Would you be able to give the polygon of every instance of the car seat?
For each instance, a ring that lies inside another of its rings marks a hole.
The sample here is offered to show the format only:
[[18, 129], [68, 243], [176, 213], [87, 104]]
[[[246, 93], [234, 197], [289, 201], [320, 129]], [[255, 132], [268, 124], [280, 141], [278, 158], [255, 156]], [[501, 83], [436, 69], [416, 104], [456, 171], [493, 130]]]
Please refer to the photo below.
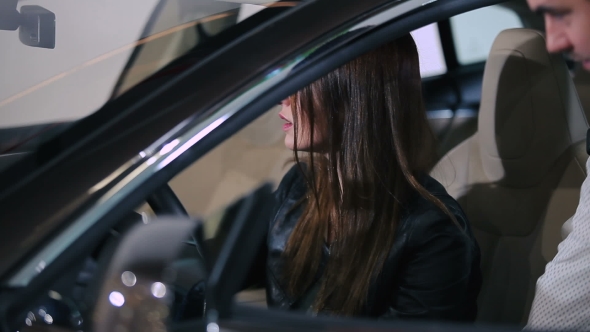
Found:
[[485, 67], [477, 132], [446, 154], [431, 172], [460, 203], [469, 219], [481, 249], [483, 282], [479, 300], [478, 322], [525, 325], [528, 317], [537, 279], [543, 273], [546, 263], [554, 257], [561, 239], [560, 226], [575, 213], [579, 197], [579, 191], [585, 176], [585, 138], [588, 124], [566, 65], [560, 56], [547, 54], [543, 33], [528, 29], [510, 29], [500, 33], [495, 40]]
[[584, 69], [578, 66], [573, 72], [573, 80], [579, 97], [583, 108], [588, 119], [590, 112], [590, 73]]

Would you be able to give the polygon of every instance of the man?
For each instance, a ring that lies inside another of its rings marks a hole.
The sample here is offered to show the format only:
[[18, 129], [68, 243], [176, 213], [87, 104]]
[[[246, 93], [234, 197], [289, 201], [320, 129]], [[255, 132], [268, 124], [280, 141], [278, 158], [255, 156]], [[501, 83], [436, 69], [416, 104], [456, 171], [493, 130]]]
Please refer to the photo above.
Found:
[[581, 63], [586, 70], [590, 70], [590, 1], [586, 0], [528, 0], [530, 8], [535, 12], [544, 17], [546, 29], [546, 45], [549, 52], [563, 52], [573, 60]]
[[[547, 264], [545, 274], [539, 278], [527, 328], [551, 330], [590, 330], [590, 177], [588, 177], [582, 186], [579, 204], [576, 212], [572, 219], [572, 231], [564, 241], [558, 247], [559, 251], [554, 260]], [[562, 52], [570, 59], [580, 63], [584, 69], [590, 71], [590, 0], [527, 0], [531, 9], [544, 17], [546, 29], [546, 46], [549, 52]], [[586, 166], [590, 175], [590, 159]]]

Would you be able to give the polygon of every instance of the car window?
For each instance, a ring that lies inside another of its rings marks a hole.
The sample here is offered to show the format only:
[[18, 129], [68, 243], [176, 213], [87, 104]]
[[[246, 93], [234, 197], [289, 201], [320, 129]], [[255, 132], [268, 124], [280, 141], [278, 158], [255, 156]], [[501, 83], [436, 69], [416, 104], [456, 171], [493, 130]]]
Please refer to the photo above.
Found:
[[450, 21], [453, 38], [458, 62], [462, 65], [466, 65], [474, 63], [481, 62], [486, 60], [494, 40], [500, 31], [507, 29], [524, 27], [522, 22], [516, 13], [509, 9], [498, 5], [493, 5], [452, 17]]
[[170, 185], [190, 214], [195, 215], [208, 215], [218, 210], [267, 181], [277, 184], [288, 169], [287, 162], [293, 157], [293, 153], [284, 146], [284, 134], [281, 129], [284, 122], [279, 117], [280, 106], [276, 106], [234, 135], [172, 179]]
[[[207, 249], [215, 252], [224, 240], [224, 224], [218, 216], [220, 211], [224, 211], [226, 206], [253, 191], [264, 183], [271, 183], [275, 189], [287, 171], [294, 165], [293, 152], [285, 147], [284, 139], [285, 135], [282, 129], [284, 121], [278, 116], [282, 106], [275, 106], [266, 112], [250, 124], [243, 128], [171, 180], [170, 185], [190, 215], [197, 216], [207, 216], [204, 226], [204, 235], [212, 246]], [[235, 301], [240, 304], [262, 308], [267, 308], [265, 289], [260, 285], [253, 284], [247, 289], [243, 290], [236, 294]]]
[[[284, 7], [295, 6], [297, 2], [274, 4], [278, 1], [266, 1], [264, 6], [249, 6], [246, 1], [133, 0], [122, 3], [110, 0], [97, 2], [30, 0], [19, 1], [12, 15], [37, 15], [45, 32], [36, 43], [22, 37], [29, 27], [23, 23], [14, 31], [0, 30], [0, 60], [0, 72], [3, 78], [0, 84], [0, 170], [19, 158], [1, 158], [10, 154], [36, 151], [37, 147], [66, 128], [65, 124], [82, 119], [92, 114], [104, 105], [155, 74], [172, 76], [203, 59], [216, 50], [268, 18], [248, 23], [244, 22], [250, 15], [270, 7]], [[195, 49], [197, 53], [188, 63], [174, 64], [180, 57]], [[238, 26], [231, 35], [221, 39], [218, 35], [234, 26]], [[48, 34], [51, 40], [44, 39]]]
[[431, 24], [416, 30], [411, 33], [414, 38], [418, 49], [420, 60], [420, 70], [423, 78], [440, 75], [446, 73], [447, 69], [442, 48], [437, 24]]
[[[278, 116], [280, 107], [276, 106], [226, 140], [171, 180], [169, 185], [192, 219], [202, 221], [205, 252], [210, 264], [214, 263], [237, 217], [235, 212], [235, 204], [268, 182], [276, 186], [291, 165], [292, 152], [284, 147], [283, 121]], [[19, 314], [20, 328], [52, 325], [73, 330], [90, 329], [92, 299], [99, 298], [101, 276], [108, 265], [100, 262], [112, 262], [114, 251], [131, 229], [161, 221], [162, 214], [155, 213], [149, 204], [144, 204], [120, 219], [93, 250], [92, 255], [66, 269], [59, 281], [47, 287], [42, 297]], [[201, 257], [202, 253], [196, 246], [188, 233], [185, 245], [170, 267], [176, 272], [177, 278], [173, 281], [158, 285], [158, 290], [165, 289], [170, 309], [170, 322], [202, 318], [203, 307], [199, 307], [202, 283], [209, 273]], [[237, 294], [236, 301], [243, 304], [267, 307], [264, 289], [253, 287]], [[108, 300], [113, 307], [122, 307], [129, 298], [129, 288], [113, 289]], [[139, 284], [140, 274], [133, 270], [121, 273], [122, 283], [130, 288]], [[77, 280], [74, 285], [67, 280]], [[193, 305], [186, 305], [183, 301], [188, 301]]]

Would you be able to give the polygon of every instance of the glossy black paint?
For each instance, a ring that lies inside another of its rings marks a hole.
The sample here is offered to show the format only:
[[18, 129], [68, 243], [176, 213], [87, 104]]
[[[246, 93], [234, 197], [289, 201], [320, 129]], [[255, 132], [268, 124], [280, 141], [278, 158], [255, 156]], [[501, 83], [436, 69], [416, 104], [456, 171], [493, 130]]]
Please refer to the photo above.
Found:
[[[339, 332], [383, 332], [387, 331], [404, 332], [510, 332], [522, 331], [518, 329], [504, 326], [493, 326], [466, 324], [442, 324], [435, 322], [420, 323], [409, 321], [398, 321], [393, 328], [391, 321], [368, 319], [354, 319], [337, 317], [317, 316], [311, 319], [306, 315], [280, 310], [271, 310], [242, 306], [235, 306], [232, 312], [232, 318], [228, 320], [220, 320], [219, 327], [241, 332], [276, 331], [309, 331], [318, 332], [322, 331]], [[203, 331], [206, 324], [202, 321], [191, 321], [172, 325], [169, 330], [174, 332]]]

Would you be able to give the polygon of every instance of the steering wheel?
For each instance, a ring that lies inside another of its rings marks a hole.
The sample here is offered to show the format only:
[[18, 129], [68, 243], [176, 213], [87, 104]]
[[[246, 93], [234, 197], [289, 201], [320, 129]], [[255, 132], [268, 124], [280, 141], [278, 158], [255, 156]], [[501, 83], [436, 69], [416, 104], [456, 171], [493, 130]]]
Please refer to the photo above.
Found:
[[169, 215], [188, 216], [188, 214], [184, 207], [176, 195], [167, 183], [148, 196], [146, 200], [149, 205], [156, 215]]
[[[109, 258], [115, 250], [118, 236], [132, 226], [142, 222], [142, 217], [135, 212], [131, 212], [120, 220], [118, 226], [111, 229], [111, 235], [107, 237], [97, 250], [97, 257], [87, 259], [77, 277], [75, 286], [77, 294], [84, 294], [83, 298], [75, 299], [65, 295], [57, 299], [45, 296], [34, 305], [39, 308], [30, 312], [28, 316], [43, 312], [51, 315], [52, 321], [48, 324], [75, 329], [89, 327], [87, 318], [93, 308], [98, 295], [99, 285], [96, 281], [101, 278], [109, 263]], [[176, 294], [174, 306], [172, 311], [177, 318], [196, 317], [202, 315], [204, 308], [204, 276], [208, 267], [203, 246], [198, 240], [202, 237], [191, 234], [187, 234], [190, 238], [188, 245], [177, 263], [178, 279], [172, 286]], [[172, 215], [188, 217], [188, 213], [169, 185], [165, 184], [152, 193], [146, 200], [151, 208], [157, 216]], [[43, 323], [43, 316], [34, 318], [28, 317], [29, 320]], [[95, 276], [89, 279], [90, 275]]]
[[[205, 311], [204, 297], [205, 283], [204, 279], [199, 280], [199, 275], [202, 277], [205, 273], [198, 268], [208, 269], [208, 263], [202, 243], [198, 239], [203, 237], [191, 235], [191, 239], [185, 243], [195, 248], [198, 256], [195, 262], [194, 255], [189, 254], [179, 260], [175, 265], [178, 276], [177, 284], [174, 286], [177, 297], [173, 306], [174, 315], [176, 319], [195, 318]], [[149, 196], [146, 200], [149, 205], [156, 215], [174, 215], [188, 217], [188, 213], [174, 192], [167, 183]], [[186, 256], [193, 256], [187, 259]]]
[[[188, 217], [189, 216], [186, 210], [174, 192], [167, 183], [147, 197], [146, 201], [156, 215], [172, 215]], [[201, 259], [206, 260], [205, 252], [202, 247], [202, 246], [192, 234], [191, 236], [191, 241], [186, 243], [195, 247]]]
[[[204, 290], [204, 283], [201, 279], [208, 267], [203, 244], [196, 239], [201, 237], [190, 234], [186, 235], [191, 238], [185, 242], [187, 245], [176, 265], [178, 281], [171, 285], [176, 294], [172, 310], [176, 317], [185, 318], [187, 312], [198, 313], [203, 311], [199, 306], [195, 307], [195, 303], [200, 303], [201, 294]], [[146, 201], [156, 216], [173, 215], [187, 217], [188, 213], [174, 192], [168, 184], [164, 184], [147, 197]], [[108, 239], [98, 258], [98, 265], [96, 269], [98, 274], [105, 271], [108, 265], [110, 257], [116, 248], [117, 236]], [[130, 227], [141, 222], [142, 218], [138, 213], [132, 212], [120, 222], [120, 229], [115, 230], [116, 234], [124, 233]], [[85, 289], [87, 300], [86, 305], [89, 311], [93, 310], [93, 302], [97, 300], [99, 283], [95, 281]], [[102, 278], [99, 274], [97, 280]], [[190, 303], [186, 304], [188, 299]]]

